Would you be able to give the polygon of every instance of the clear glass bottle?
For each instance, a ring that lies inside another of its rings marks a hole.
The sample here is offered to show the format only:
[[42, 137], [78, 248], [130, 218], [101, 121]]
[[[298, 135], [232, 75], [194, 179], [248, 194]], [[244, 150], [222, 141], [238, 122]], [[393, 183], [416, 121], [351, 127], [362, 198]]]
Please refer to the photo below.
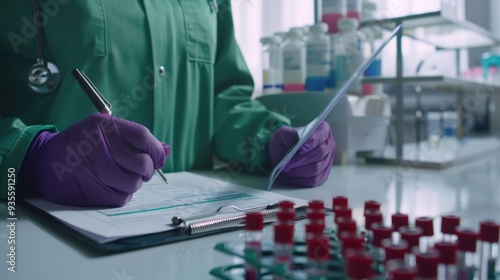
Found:
[[441, 118], [441, 112], [428, 112], [427, 115], [427, 135], [429, 149], [433, 150], [437, 149], [439, 144], [442, 133]]
[[447, 159], [454, 159], [458, 150], [459, 145], [457, 137], [457, 130], [459, 119], [457, 112], [453, 111], [446, 111], [442, 113], [443, 123], [443, 130], [444, 134], [441, 141], [440, 149], [442, 153], [442, 158]]
[[[343, 86], [358, 67], [362, 63], [363, 57], [361, 45], [362, 41], [362, 35], [357, 29], [359, 25], [358, 19], [350, 18], [344, 18], [339, 21], [339, 26], [340, 32], [334, 35], [334, 66], [336, 78], [336, 88], [339, 89]], [[362, 91], [361, 79], [358, 79], [348, 92], [361, 95]]]
[[305, 43], [303, 40], [303, 33], [298, 29], [291, 29], [286, 35], [286, 39], [283, 44], [282, 48], [283, 52], [283, 76], [284, 92], [305, 91], [306, 67], [306, 50]]
[[283, 70], [282, 61], [283, 63], [281, 44], [281, 39], [275, 35], [271, 37], [263, 37], [260, 41], [262, 45], [262, 60], [263, 82], [263, 95], [281, 93], [283, 90]]
[[331, 45], [329, 37], [326, 34], [328, 27], [326, 23], [317, 23], [310, 27], [310, 31], [306, 41], [306, 54], [307, 68], [306, 89], [309, 91], [323, 91], [327, 88], [327, 84], [331, 68]]

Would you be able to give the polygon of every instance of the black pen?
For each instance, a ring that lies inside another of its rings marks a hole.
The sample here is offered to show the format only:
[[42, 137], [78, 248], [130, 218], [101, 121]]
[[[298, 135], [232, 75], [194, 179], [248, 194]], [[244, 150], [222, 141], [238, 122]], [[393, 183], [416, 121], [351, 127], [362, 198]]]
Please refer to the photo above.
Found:
[[[104, 97], [90, 80], [82, 71], [78, 69], [74, 69], [71, 73], [77, 81], [85, 93], [96, 108], [99, 112], [104, 113], [111, 115], [112, 113], [111, 109], [111, 105]], [[154, 172], [164, 183], [168, 184], [167, 180], [162, 171], [158, 169], [155, 169]]]

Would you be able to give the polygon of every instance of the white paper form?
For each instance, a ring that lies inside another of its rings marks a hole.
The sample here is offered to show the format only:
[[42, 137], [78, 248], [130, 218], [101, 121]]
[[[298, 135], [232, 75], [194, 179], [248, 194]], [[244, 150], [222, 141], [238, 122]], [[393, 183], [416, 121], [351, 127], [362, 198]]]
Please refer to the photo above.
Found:
[[[178, 216], [184, 218], [206, 214], [212, 214], [220, 206], [234, 205], [242, 208], [259, 207], [285, 200], [294, 201], [297, 207], [307, 205], [307, 201], [265, 191], [249, 188], [228, 183], [215, 179], [186, 172], [168, 173], [169, 184], [165, 185], [155, 178], [150, 182], [145, 183], [139, 191], [135, 193], [131, 201], [123, 207], [113, 208], [94, 208], [74, 207], [52, 203], [41, 198], [31, 198], [26, 201], [50, 214], [79, 232], [100, 243], [104, 243], [121, 238], [165, 231], [175, 229], [171, 224], [171, 217]], [[203, 220], [235, 216], [242, 213], [235, 210], [225, 208], [218, 215], [199, 219]]]

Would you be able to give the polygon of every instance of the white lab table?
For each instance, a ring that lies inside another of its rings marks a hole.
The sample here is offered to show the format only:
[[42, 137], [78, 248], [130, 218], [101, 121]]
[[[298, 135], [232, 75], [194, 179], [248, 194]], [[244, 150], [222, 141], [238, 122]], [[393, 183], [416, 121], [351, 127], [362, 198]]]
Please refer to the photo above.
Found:
[[[102, 254], [87, 248], [55, 229], [36, 219], [23, 208], [17, 207], [16, 212], [17, 219], [16, 238], [16, 273], [7, 272], [7, 212], [6, 201], [0, 202], [0, 279], [6, 280], [15, 279], [51, 279], [134, 280], [145, 279], [149, 280], [164, 279], [213, 279], [208, 272], [214, 267], [233, 263], [238, 261], [213, 249], [214, 244], [225, 241], [242, 242], [242, 230], [166, 245], [113, 254]], [[348, 196], [353, 213], [359, 224], [363, 224], [362, 209], [365, 200], [376, 200], [382, 203], [382, 209], [386, 222], [390, 222], [390, 214], [399, 211], [410, 214], [410, 219], [420, 216], [438, 216], [444, 213], [453, 213], [462, 216], [462, 224], [476, 228], [479, 220], [500, 218], [500, 152], [480, 160], [439, 171], [419, 169], [408, 166], [390, 166], [362, 164], [333, 167], [328, 181], [320, 187], [303, 189], [295, 188], [275, 187], [272, 191], [309, 200], [314, 199], [323, 199], [329, 208], [332, 197], [338, 195]], [[223, 171], [207, 172], [203, 174], [243, 185], [264, 189], [266, 178], [236, 173]], [[272, 227], [266, 226], [263, 238], [270, 241], [272, 236]], [[332, 216], [328, 216], [327, 221], [331, 225]]]

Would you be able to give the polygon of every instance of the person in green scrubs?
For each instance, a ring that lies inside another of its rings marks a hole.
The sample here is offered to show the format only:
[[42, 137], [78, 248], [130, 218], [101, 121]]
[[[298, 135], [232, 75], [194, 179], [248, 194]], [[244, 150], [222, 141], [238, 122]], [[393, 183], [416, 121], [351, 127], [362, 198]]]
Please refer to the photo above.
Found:
[[[0, 162], [1, 198], [7, 199], [9, 169], [17, 177], [17, 192], [42, 195], [56, 202], [83, 205], [108, 204], [104, 202], [92, 203], [91, 198], [65, 200], [64, 196], [52, 199], [40, 184], [40, 176], [47, 176], [42, 166], [50, 164], [37, 159], [49, 157], [60, 150], [68, 154], [68, 147], [63, 147], [76, 124], [94, 126], [96, 109], [70, 74], [74, 68], [83, 70], [112, 105], [113, 117], [108, 117], [120, 134], [118, 120], [125, 119], [144, 128], [159, 141], [151, 145], [164, 148], [163, 158], [151, 159], [165, 172], [171, 172], [212, 168], [214, 156], [223, 161], [236, 163], [246, 171], [254, 173], [266, 173], [273, 166], [269, 159], [268, 144], [274, 132], [281, 127], [290, 125], [290, 120], [265, 108], [261, 103], [251, 100], [253, 81], [234, 37], [230, 0], [150, 0], [116, 1], [91, 0], [87, 1], [47, 0], [40, 2], [41, 11], [38, 18], [43, 28], [43, 43], [45, 59], [57, 65], [61, 74], [60, 83], [54, 91], [46, 94], [39, 94], [30, 89], [27, 82], [28, 70], [36, 61], [36, 36], [33, 6], [30, 1], [6, 1], [0, 12], [0, 78], [2, 86], [0, 108]], [[83, 160], [89, 170], [99, 173], [94, 163]], [[42, 132], [48, 132], [47, 141], [37, 138]], [[150, 169], [141, 178], [148, 181], [151, 177]], [[50, 146], [43, 144], [50, 139], [59, 139]], [[64, 174], [75, 175], [78, 166]], [[122, 205], [129, 200], [128, 196], [115, 204]], [[333, 154], [333, 148], [329, 144], [326, 154]], [[75, 186], [79, 193], [85, 186]], [[58, 192], [54, 189], [47, 192]]]

